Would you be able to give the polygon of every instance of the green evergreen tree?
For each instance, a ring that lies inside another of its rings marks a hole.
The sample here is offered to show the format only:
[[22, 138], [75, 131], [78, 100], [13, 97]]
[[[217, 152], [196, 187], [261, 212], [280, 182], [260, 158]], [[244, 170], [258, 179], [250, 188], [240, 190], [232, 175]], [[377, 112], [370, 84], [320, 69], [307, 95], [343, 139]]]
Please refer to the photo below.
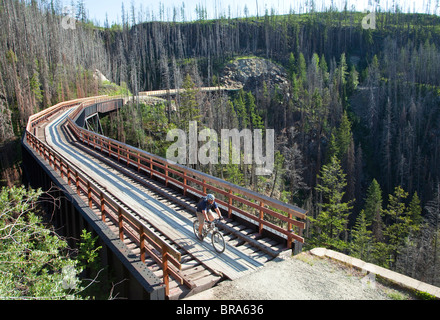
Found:
[[344, 158], [347, 153], [352, 137], [351, 124], [346, 111], [345, 110], [342, 116], [341, 122], [337, 131], [337, 140], [339, 152], [339, 155], [340, 159]]
[[228, 119], [229, 128], [238, 128], [239, 125], [236, 111], [234, 105], [229, 99], [227, 103], [228, 107], [228, 111], [227, 115]]
[[297, 80], [296, 77], [293, 77], [292, 82], [292, 100], [296, 102], [299, 100], [300, 88], [300, 81]]
[[310, 243], [315, 246], [322, 246], [338, 250], [342, 250], [346, 248], [346, 243], [342, 238], [347, 231], [347, 227], [348, 217], [352, 208], [351, 202], [342, 202], [345, 192], [346, 182], [345, 175], [341, 167], [340, 162], [334, 155], [329, 164], [323, 166], [320, 174], [318, 177], [320, 181], [315, 190], [321, 193], [323, 201], [317, 205], [322, 209], [316, 218], [309, 218], [313, 223], [314, 230], [312, 239], [310, 239]]
[[350, 71], [348, 77], [348, 87], [347, 94], [350, 95], [355, 91], [359, 83], [359, 74], [356, 69], [354, 65], [351, 66]]
[[41, 89], [41, 85], [39, 77], [40, 77], [38, 70], [38, 61], [37, 59], [35, 63], [36, 65], [34, 72], [34, 73], [30, 80], [30, 86], [31, 90], [34, 95], [37, 104], [41, 103], [43, 99], [43, 93]]
[[185, 77], [183, 85], [184, 91], [181, 95], [180, 101], [179, 114], [178, 127], [184, 130], [188, 130], [190, 120], [200, 122], [201, 116], [198, 104], [196, 98], [198, 91], [196, 87], [189, 74], [188, 73]]
[[329, 160], [326, 162], [329, 162], [331, 158], [335, 156], [339, 158], [339, 152], [340, 154], [339, 147], [339, 146], [336, 140], [336, 137], [334, 133], [331, 133], [330, 139], [329, 142], [328, 152], [327, 156]]
[[296, 73], [304, 86], [305, 82], [306, 84], [307, 76], [307, 70], [306, 72], [307, 67], [305, 59], [303, 53], [300, 53], [299, 58], [297, 64]]
[[412, 221], [405, 203], [405, 199], [408, 197], [408, 193], [403, 190], [400, 185], [395, 188], [394, 194], [390, 194], [387, 208], [384, 212], [389, 220], [388, 226], [384, 229], [384, 234], [386, 238], [387, 248], [389, 255], [389, 265], [393, 266], [403, 246], [405, 245], [406, 239], [411, 230]]
[[324, 87], [328, 86], [329, 78], [328, 66], [325, 57], [323, 53], [319, 61], [319, 68], [322, 76], [323, 82]]
[[350, 255], [365, 261], [369, 261], [372, 249], [373, 242], [371, 229], [369, 231], [370, 224], [366, 218], [365, 211], [362, 209], [356, 221], [356, 223], [352, 231], [352, 240], [350, 244]]
[[264, 129], [264, 125], [260, 115], [259, 115], [257, 109], [256, 111], [255, 99], [251, 92], [248, 92], [246, 96], [246, 102], [250, 121], [251, 125], [251, 129]]
[[336, 79], [339, 90], [341, 97], [343, 100], [344, 103], [346, 99], [346, 89], [348, 74], [349, 74], [348, 69], [348, 65], [347, 65], [345, 53], [342, 53], [341, 55], [339, 64], [336, 73], [337, 79]]
[[226, 166], [225, 171], [225, 180], [234, 184], [243, 186], [244, 182], [244, 176], [239, 164], [228, 163]]
[[345, 158], [352, 139], [351, 123], [349, 119], [346, 111], [342, 114], [341, 122], [335, 132], [331, 134], [330, 142], [329, 143], [329, 147], [328, 158], [331, 159], [331, 157], [335, 156], [342, 162]]
[[246, 109], [245, 97], [245, 93], [243, 89], [240, 89], [238, 96], [234, 101], [234, 107], [238, 117], [239, 123], [239, 129], [241, 130], [247, 128], [249, 128], [250, 121], [249, 116]]
[[382, 192], [379, 184], [376, 179], [373, 179], [370, 185], [367, 190], [364, 208], [365, 212], [365, 216], [368, 224], [371, 225], [373, 236], [376, 241], [383, 241], [383, 230], [384, 226], [382, 216]]
[[411, 218], [412, 224], [412, 228], [415, 232], [419, 230], [423, 220], [422, 215], [422, 210], [420, 200], [417, 193], [418, 192], [414, 192], [412, 199], [408, 206], [409, 217]]
[[288, 64], [288, 75], [290, 80], [293, 81], [296, 77], [296, 61], [293, 53], [290, 53]]
[[385, 226], [383, 220], [382, 195], [382, 191], [380, 186], [376, 179], [373, 179], [367, 191], [364, 208], [366, 224], [368, 229], [371, 229], [372, 240], [371, 251], [368, 257], [369, 261], [373, 262], [379, 265], [388, 266], [388, 251], [383, 234]]
[[271, 190], [270, 197], [273, 197], [278, 185], [282, 183], [280, 181], [286, 170], [284, 163], [285, 163], [285, 157], [278, 151], [275, 152], [274, 170], [273, 177], [273, 181]]
[[[229, 163], [224, 166], [224, 168], [225, 180], [234, 184], [243, 186], [244, 184], [244, 176], [243, 172], [240, 168], [240, 164], [235, 164], [231, 162], [233, 161], [229, 161]], [[229, 159], [232, 159], [232, 144], [233, 143], [229, 142]]]

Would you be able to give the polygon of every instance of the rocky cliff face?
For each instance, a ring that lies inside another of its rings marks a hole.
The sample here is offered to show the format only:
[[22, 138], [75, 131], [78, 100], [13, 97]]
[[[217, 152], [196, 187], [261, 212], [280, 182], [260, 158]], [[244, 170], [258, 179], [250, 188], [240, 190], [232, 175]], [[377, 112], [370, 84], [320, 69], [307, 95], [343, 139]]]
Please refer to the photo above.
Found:
[[287, 74], [284, 69], [284, 68], [268, 60], [261, 58], [239, 58], [228, 64], [225, 67], [220, 78], [221, 84], [227, 87], [234, 88], [242, 87], [246, 91], [254, 91], [262, 88], [264, 81], [270, 91], [274, 90], [276, 85], [277, 87], [287, 94], [289, 85], [287, 78]]

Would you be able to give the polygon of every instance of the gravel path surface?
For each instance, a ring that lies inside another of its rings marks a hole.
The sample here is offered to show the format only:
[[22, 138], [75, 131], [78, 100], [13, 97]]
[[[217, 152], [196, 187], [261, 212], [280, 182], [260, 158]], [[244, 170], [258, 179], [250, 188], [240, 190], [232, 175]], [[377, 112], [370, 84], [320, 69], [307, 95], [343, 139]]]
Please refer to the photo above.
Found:
[[189, 298], [191, 299], [230, 300], [349, 300], [376, 300], [409, 299], [408, 295], [385, 286], [375, 281], [374, 276], [365, 275], [358, 271], [328, 259], [314, 256], [307, 251], [294, 257], [281, 261], [272, 261], [263, 268], [232, 282], [226, 281], [211, 289]]

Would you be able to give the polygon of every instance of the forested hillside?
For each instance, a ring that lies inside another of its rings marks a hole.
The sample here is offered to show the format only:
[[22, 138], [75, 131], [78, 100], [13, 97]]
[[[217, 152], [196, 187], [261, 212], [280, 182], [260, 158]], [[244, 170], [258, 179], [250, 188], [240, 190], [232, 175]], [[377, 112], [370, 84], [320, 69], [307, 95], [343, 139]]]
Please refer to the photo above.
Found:
[[[279, 16], [266, 12], [264, 16], [232, 19], [205, 20], [203, 16], [192, 22], [137, 21], [133, 9], [122, 13], [122, 24], [97, 28], [88, 19], [80, 9], [76, 29], [65, 30], [61, 24], [62, 10], [55, 0], [43, 3], [5, 0], [0, 5], [1, 40], [0, 47], [0, 143], [19, 135], [29, 115], [56, 102], [82, 96], [99, 94], [103, 84], [92, 76], [98, 68], [111, 82], [125, 86], [134, 94], [141, 91], [185, 87], [185, 94], [156, 105], [134, 104], [118, 113], [105, 129], [109, 135], [162, 155], [167, 145], [163, 141], [168, 129], [185, 125], [190, 120], [198, 120], [201, 125], [219, 131], [223, 128], [276, 129], [275, 170], [271, 176], [256, 177], [253, 165], [196, 166], [201, 170], [307, 209], [310, 217], [305, 234], [308, 246], [325, 246], [342, 251], [440, 286], [439, 258], [440, 208], [440, 20], [437, 16], [391, 12], [376, 12], [376, 29], [363, 29], [361, 23], [364, 13], [332, 10]], [[265, 61], [271, 71], [254, 77], [243, 89], [233, 93], [203, 94], [197, 87], [225, 84], [228, 73], [240, 59], [254, 65], [256, 60]], [[281, 81], [274, 81], [275, 73]]]
[[109, 57], [102, 40], [101, 34], [92, 28], [84, 25], [68, 32], [62, 27], [61, 20], [62, 8], [53, 1], [47, 2], [5, 0], [0, 3], [0, 148], [0, 157], [1, 185], [11, 185], [18, 179], [19, 165], [20, 160], [19, 149], [13, 141], [22, 135], [24, 127], [30, 115], [63, 100], [98, 94], [98, 83], [93, 77], [93, 72], [98, 69], [106, 73], [111, 69], [107, 67]]

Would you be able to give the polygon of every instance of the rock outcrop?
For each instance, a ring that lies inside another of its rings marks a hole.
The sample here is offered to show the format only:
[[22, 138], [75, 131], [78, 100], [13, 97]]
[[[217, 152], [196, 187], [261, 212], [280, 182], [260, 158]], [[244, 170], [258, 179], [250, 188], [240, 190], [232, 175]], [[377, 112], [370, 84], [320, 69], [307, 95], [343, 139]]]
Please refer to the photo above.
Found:
[[109, 81], [102, 73], [100, 70], [96, 69], [95, 70], [93, 75], [94, 79], [96, 79], [102, 82], [107, 81]]
[[229, 88], [237, 88], [242, 87], [246, 91], [250, 91], [261, 90], [264, 81], [266, 83], [267, 87], [270, 91], [274, 90], [276, 85], [282, 92], [288, 92], [289, 84], [284, 68], [266, 59], [254, 57], [252, 58], [239, 58], [228, 64], [224, 67], [220, 80], [221, 84]]

